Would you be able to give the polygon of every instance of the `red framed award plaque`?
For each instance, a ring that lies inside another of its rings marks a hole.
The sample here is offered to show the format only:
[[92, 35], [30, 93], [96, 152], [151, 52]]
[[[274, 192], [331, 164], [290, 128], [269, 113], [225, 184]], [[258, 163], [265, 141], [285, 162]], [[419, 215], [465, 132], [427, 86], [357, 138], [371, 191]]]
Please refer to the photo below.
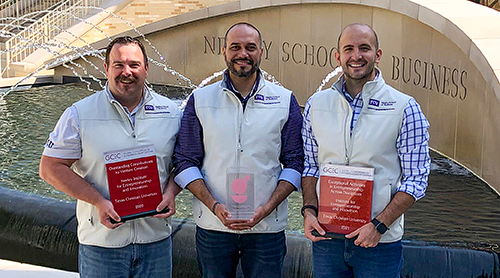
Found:
[[352, 232], [367, 223], [371, 222], [371, 216], [372, 194], [374, 170], [373, 168], [342, 165], [322, 164], [320, 170], [319, 209], [318, 216], [318, 220], [321, 226], [328, 232], [339, 234], [347, 234]]
[[104, 153], [110, 198], [115, 210], [120, 216], [123, 221], [156, 213], [156, 207], [162, 200], [162, 194], [157, 165], [156, 157], [153, 144], [139, 147], [114, 151]]

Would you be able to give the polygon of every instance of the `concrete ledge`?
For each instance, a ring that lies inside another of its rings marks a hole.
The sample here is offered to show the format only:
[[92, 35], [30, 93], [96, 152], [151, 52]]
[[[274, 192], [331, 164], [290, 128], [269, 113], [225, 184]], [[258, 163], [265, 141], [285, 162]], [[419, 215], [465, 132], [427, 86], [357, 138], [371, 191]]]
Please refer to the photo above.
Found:
[[[72, 271], [77, 271], [77, 256], [78, 244], [76, 234], [75, 202], [70, 202], [21, 192], [0, 186], [0, 258], [15, 261]], [[405, 262], [401, 277], [452, 277], [457, 278], [464, 277], [496, 277], [500, 276], [498, 254], [481, 251], [447, 248], [432, 246], [427, 243], [403, 241]], [[173, 224], [173, 251], [174, 277], [199, 277], [196, 259], [195, 238], [195, 226], [193, 222], [184, 220], [174, 219]], [[284, 264], [284, 277], [295, 277], [299, 278], [312, 277], [312, 265], [311, 242], [296, 232], [287, 232], [287, 253]], [[237, 277], [241, 277], [240, 271]]]
[[[40, 75], [29, 78], [25, 79], [27, 80], [22, 81], [25, 77], [2, 78], [0, 78], [0, 88], [3, 88], [8, 89], [17, 84], [22, 87], [30, 87], [36, 85], [43, 85], [52, 84], [54, 83], [54, 79], [53, 75], [49, 74], [45, 75]], [[20, 83], [18, 82], [23, 81]]]

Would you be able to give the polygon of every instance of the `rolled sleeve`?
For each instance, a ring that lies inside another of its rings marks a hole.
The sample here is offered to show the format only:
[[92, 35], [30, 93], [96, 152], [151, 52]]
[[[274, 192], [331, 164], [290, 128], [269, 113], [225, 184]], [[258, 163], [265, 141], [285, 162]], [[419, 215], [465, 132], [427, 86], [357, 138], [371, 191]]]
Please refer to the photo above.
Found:
[[296, 189], [296, 190], [301, 191], [301, 173], [294, 169], [288, 168], [286, 168], [282, 170], [280, 175], [279, 180], [283, 180], [288, 182], [292, 184]]
[[177, 175], [174, 179], [174, 180], [180, 187], [184, 189], [187, 185], [194, 181], [199, 179], [203, 179], [203, 177], [200, 171], [197, 167], [191, 167], [184, 170]]
[[403, 119], [400, 135], [397, 141], [398, 154], [399, 154], [403, 176], [401, 185], [398, 189], [398, 191], [404, 192], [414, 197], [416, 202], [424, 196], [427, 188], [431, 161], [428, 142], [430, 137], [428, 132], [429, 124], [417, 102], [412, 98], [405, 109]]

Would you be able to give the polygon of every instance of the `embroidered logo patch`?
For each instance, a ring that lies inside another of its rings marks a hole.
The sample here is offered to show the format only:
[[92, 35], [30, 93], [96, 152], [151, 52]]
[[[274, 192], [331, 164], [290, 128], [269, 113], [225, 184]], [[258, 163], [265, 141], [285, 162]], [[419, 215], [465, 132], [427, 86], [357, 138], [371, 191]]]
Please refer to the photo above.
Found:
[[369, 105], [377, 106], [377, 108], [380, 104], [379, 100], [374, 99], [370, 99], [369, 101]]
[[145, 105], [145, 113], [148, 114], [168, 114], [170, 113], [168, 105]]

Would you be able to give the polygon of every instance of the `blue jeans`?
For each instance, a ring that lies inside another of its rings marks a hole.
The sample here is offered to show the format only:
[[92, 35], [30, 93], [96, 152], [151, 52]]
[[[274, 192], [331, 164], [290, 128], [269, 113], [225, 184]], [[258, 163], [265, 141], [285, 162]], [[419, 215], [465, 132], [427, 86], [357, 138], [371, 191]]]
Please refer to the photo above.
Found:
[[132, 277], [143, 278], [172, 278], [172, 241], [170, 236], [168, 238], [157, 242], [146, 244], [131, 244], [127, 246], [119, 248], [108, 248], [79, 244], [79, 269], [80, 277], [87, 278], [128, 278]]
[[236, 271], [239, 260], [241, 259], [241, 268], [245, 278], [253, 278], [262, 277], [271, 278], [275, 277], [278, 278], [282, 277], [283, 260], [286, 253], [285, 235], [284, 231], [276, 233], [235, 234], [231, 233], [208, 230], [196, 227], [196, 245], [199, 270], [204, 278], [227, 277], [236, 277]]
[[324, 240], [313, 243], [313, 270], [315, 278], [330, 278], [334, 277], [343, 278], [351, 277], [362, 278], [391, 278], [400, 277], [400, 272], [403, 266], [403, 254], [401, 241], [390, 243], [379, 243], [375, 248], [365, 248], [354, 245], [354, 240], [349, 240], [333, 239], [331, 240]]

